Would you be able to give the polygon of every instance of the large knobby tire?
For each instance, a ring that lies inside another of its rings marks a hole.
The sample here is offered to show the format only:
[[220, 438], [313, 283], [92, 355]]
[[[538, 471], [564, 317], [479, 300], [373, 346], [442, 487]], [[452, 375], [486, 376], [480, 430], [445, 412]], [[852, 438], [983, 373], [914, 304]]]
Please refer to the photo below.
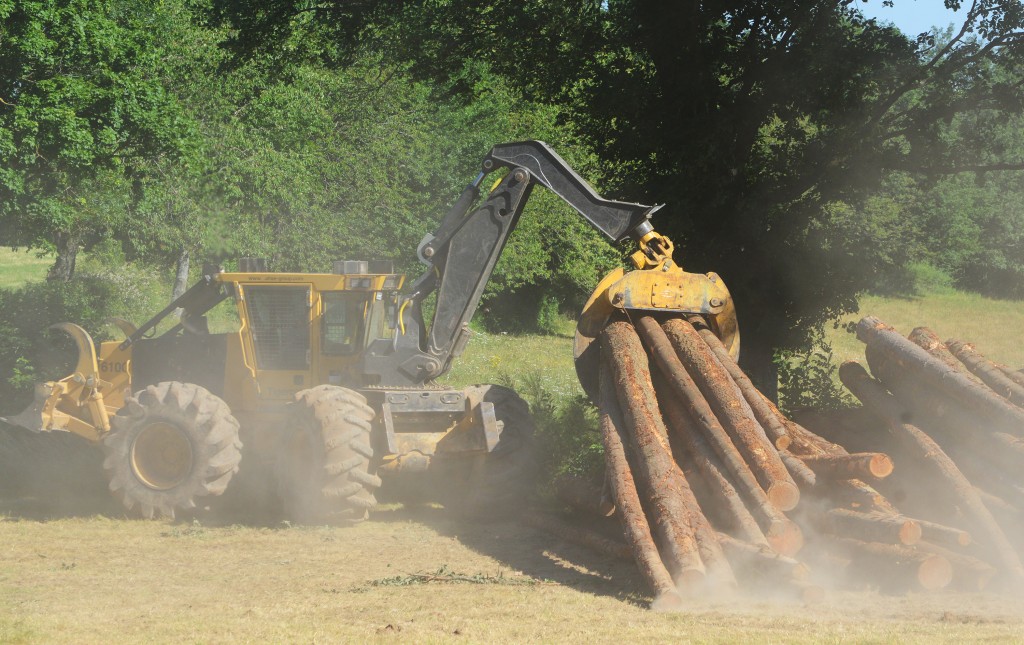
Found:
[[331, 385], [321, 385], [297, 393], [295, 401], [290, 407], [277, 466], [278, 485], [284, 512], [290, 521], [301, 524], [316, 524], [361, 521], [377, 503], [375, 493], [381, 485], [381, 479], [370, 471], [370, 461], [373, 456], [370, 436], [374, 410], [367, 405], [365, 397], [348, 389]]
[[239, 424], [224, 401], [201, 386], [177, 382], [163, 382], [148, 387], [127, 400], [125, 405], [111, 421], [111, 431], [104, 439], [104, 468], [107, 473], [110, 489], [126, 508], [150, 519], [157, 515], [174, 519], [176, 512], [195, 508], [197, 498], [221, 495], [238, 469], [240, 460]]
[[535, 426], [527, 403], [511, 389], [497, 385], [477, 385], [466, 388], [466, 397], [493, 403], [498, 429], [498, 441], [493, 451], [485, 455], [437, 454], [431, 468], [440, 479], [439, 488], [443, 493], [441, 502], [450, 511], [458, 515], [484, 517], [511, 516], [523, 510], [535, 487], [538, 470], [534, 442]]

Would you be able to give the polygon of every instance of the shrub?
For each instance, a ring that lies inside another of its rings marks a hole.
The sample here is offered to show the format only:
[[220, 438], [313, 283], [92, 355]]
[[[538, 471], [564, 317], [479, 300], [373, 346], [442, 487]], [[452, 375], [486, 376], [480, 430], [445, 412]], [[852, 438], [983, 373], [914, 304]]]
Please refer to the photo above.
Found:
[[814, 334], [808, 349], [777, 352], [774, 360], [778, 371], [779, 408], [789, 416], [795, 410], [810, 408], [829, 410], [848, 408], [855, 403], [837, 378], [837, 368], [831, 345], [826, 341], [822, 330], [818, 329]]
[[536, 445], [542, 471], [541, 490], [547, 488], [554, 478], [562, 474], [571, 474], [594, 478], [600, 477], [604, 467], [604, 452], [599, 428], [597, 411], [585, 396], [577, 391], [559, 395], [539, 371], [527, 371], [516, 377], [506, 372], [499, 374], [498, 383], [517, 391], [530, 405], [531, 413], [537, 428]]

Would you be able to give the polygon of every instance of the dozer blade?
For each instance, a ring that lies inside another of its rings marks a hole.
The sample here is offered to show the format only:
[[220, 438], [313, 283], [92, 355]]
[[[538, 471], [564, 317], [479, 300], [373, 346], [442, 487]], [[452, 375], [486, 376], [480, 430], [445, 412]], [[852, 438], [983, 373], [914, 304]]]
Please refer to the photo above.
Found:
[[78, 354], [74, 370], [71, 375], [59, 381], [40, 383], [35, 386], [33, 402], [25, 409], [16, 415], [5, 418], [0, 416], [0, 421], [19, 426], [35, 432], [54, 430], [65, 430], [64, 423], [59, 423], [54, 412], [61, 395], [67, 392], [65, 382], [76, 378], [83, 382], [89, 378], [98, 378], [98, 368], [93, 340], [85, 329], [73, 323], [60, 323], [51, 326], [50, 329], [58, 329], [68, 334], [75, 342]]
[[21, 412], [11, 417], [0, 417], [0, 421], [36, 432], [41, 432], [45, 430], [44, 411], [52, 390], [50, 383], [40, 383], [35, 386], [33, 402]]
[[574, 353], [577, 375], [587, 395], [595, 402], [598, 394], [599, 350], [593, 342], [615, 315], [634, 311], [699, 314], [705, 317], [715, 334], [720, 338], [732, 357], [738, 359], [740, 347], [740, 337], [735, 307], [730, 294], [721, 278], [715, 273], [702, 274], [688, 273], [672, 263], [666, 263], [658, 268], [627, 271], [616, 269], [603, 279], [588, 300], [579, 319], [574, 341]]

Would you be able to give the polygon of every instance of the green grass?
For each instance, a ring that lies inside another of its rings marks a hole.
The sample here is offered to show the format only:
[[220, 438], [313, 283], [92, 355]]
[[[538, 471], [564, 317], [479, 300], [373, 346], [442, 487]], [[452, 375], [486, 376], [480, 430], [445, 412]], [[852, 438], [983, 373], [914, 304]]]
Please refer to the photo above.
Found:
[[[940, 288], [916, 297], [898, 298], [868, 295], [861, 299], [860, 312], [840, 319], [841, 324], [855, 322], [868, 315], [876, 316], [906, 336], [916, 326], [925, 326], [933, 330], [943, 340], [954, 338], [975, 344], [978, 350], [992, 360], [1019, 368], [1024, 366], [1024, 344], [1020, 340], [1024, 333], [1024, 301], [998, 300], [975, 294]], [[827, 331], [837, 361], [854, 360], [864, 361], [864, 346], [851, 334], [841, 328]]]
[[527, 375], [540, 380], [551, 393], [559, 397], [569, 396], [582, 391], [575, 373], [572, 351], [572, 336], [511, 335], [474, 332], [464, 353], [455, 363], [451, 371], [444, 380], [447, 384], [457, 387], [481, 383], [505, 383], [518, 380]]
[[21, 286], [28, 282], [41, 280], [45, 278], [48, 269], [53, 263], [53, 256], [38, 257], [35, 251], [28, 251], [21, 249], [0, 248], [0, 289], [13, 289]]

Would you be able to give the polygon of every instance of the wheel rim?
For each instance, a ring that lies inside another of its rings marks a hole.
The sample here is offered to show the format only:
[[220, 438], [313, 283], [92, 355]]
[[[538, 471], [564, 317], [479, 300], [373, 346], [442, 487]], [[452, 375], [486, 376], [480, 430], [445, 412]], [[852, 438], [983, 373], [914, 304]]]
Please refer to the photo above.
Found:
[[148, 487], [157, 490], [166, 490], [174, 487], [184, 481], [191, 472], [193, 465], [192, 445], [187, 436], [176, 426], [166, 422], [158, 421], [149, 424], [140, 431], [133, 442], [130, 453], [133, 472], [140, 481]]

